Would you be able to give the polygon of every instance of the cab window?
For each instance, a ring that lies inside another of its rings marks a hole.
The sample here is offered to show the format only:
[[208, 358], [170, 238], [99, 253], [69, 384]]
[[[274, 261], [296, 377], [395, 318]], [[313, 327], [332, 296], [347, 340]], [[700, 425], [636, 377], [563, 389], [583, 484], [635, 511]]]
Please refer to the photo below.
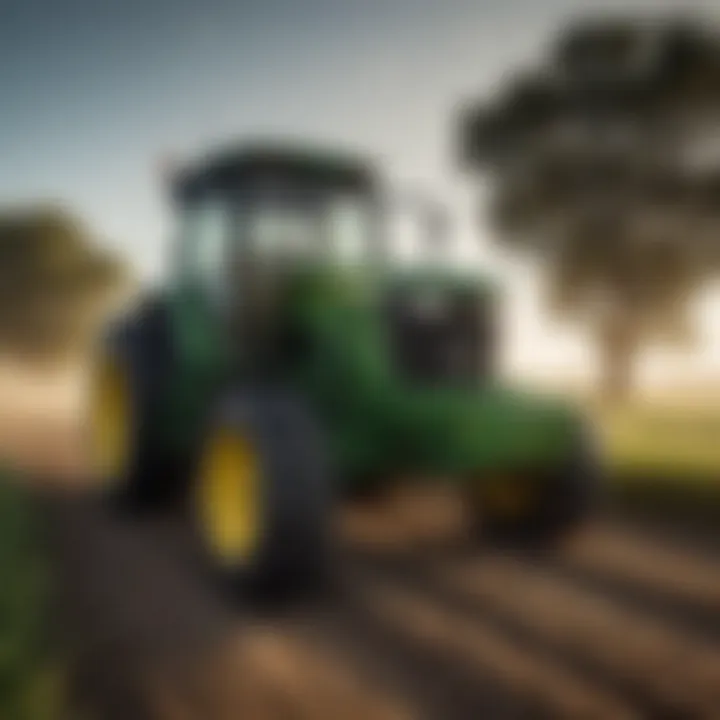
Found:
[[227, 288], [226, 269], [229, 242], [231, 238], [231, 230], [232, 214], [226, 202], [218, 199], [204, 199], [189, 204], [180, 212], [178, 229], [180, 253], [180, 272], [183, 284], [194, 287], [216, 297], [221, 297]]

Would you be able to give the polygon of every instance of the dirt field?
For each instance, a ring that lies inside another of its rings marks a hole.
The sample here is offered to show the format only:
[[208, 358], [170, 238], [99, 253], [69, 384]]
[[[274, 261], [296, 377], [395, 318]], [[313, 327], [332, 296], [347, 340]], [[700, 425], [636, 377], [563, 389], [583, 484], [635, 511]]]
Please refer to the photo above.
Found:
[[[77, 702], [100, 720], [376, 720], [644, 719], [681, 720], [720, 718], [720, 532], [701, 537], [670, 525], [662, 529], [608, 517], [596, 522], [555, 555], [504, 552], [463, 544], [458, 508], [447, 497], [403, 498], [371, 513], [348, 512], [338, 519], [343, 539], [340, 583], [332, 597], [289, 614], [262, 615], [238, 603], [228, 604], [200, 572], [183, 522], [171, 516], [124, 522], [89, 501], [62, 493], [46, 506], [47, 524], [58, 571], [57, 630], [78, 656], [72, 683]], [[79, 480], [77, 427], [66, 421], [73, 414], [67, 380], [46, 384], [0, 372], [0, 453], [65, 489]]]
[[103, 718], [234, 719], [431, 719], [450, 720], [529, 718], [720, 718], [720, 559], [712, 537], [702, 541], [605, 520], [591, 526], [556, 555], [547, 557], [463, 549], [455, 541], [452, 501], [434, 498], [429, 508], [388, 505], [383, 512], [346, 514], [341, 523], [345, 540], [340, 587], [321, 603], [272, 616], [225, 602], [199, 574], [183, 524], [170, 516], [132, 524], [110, 517], [91, 503], [60, 500], [49, 508], [55, 550], [62, 566], [62, 624], [82, 657], [75, 683], [77, 695]]

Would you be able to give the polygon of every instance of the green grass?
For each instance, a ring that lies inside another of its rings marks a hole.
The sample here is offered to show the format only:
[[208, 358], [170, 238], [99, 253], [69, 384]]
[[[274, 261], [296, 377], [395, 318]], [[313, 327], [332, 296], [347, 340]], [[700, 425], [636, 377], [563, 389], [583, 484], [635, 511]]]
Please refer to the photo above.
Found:
[[31, 494], [18, 484], [13, 483], [8, 475], [0, 474], [0, 709], [3, 720], [59, 720], [63, 707], [61, 673], [56, 667], [50, 643], [49, 588], [49, 574], [35, 504]]
[[697, 403], [652, 403], [647, 401], [611, 410], [594, 407], [593, 412], [603, 445], [609, 473], [609, 495], [615, 505], [636, 514], [659, 514], [679, 521], [708, 522], [715, 528], [720, 520], [720, 402], [704, 405]]
[[596, 418], [607, 458], [611, 468], [620, 476], [629, 475], [655, 475], [659, 477], [682, 477], [686, 483], [708, 482], [720, 484], [720, 408], [689, 408], [655, 405], [647, 403], [612, 410], [597, 410]]

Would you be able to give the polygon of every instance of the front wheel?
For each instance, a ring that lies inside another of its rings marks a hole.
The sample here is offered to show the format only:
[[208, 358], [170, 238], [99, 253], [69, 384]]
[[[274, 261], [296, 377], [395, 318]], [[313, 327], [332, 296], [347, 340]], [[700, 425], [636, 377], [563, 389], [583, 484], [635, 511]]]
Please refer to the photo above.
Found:
[[601, 492], [602, 468], [592, 440], [585, 434], [577, 439], [566, 461], [552, 472], [492, 478], [488, 481], [478, 478], [469, 491], [473, 522], [476, 530], [482, 538], [495, 542], [515, 544], [537, 543], [552, 544], [565, 538], [585, 523], [598, 508]]
[[332, 501], [331, 475], [320, 432], [302, 403], [281, 391], [233, 392], [222, 402], [206, 427], [189, 499], [191, 524], [206, 566], [231, 591], [247, 597], [282, 599], [315, 592], [325, 586], [330, 576]]

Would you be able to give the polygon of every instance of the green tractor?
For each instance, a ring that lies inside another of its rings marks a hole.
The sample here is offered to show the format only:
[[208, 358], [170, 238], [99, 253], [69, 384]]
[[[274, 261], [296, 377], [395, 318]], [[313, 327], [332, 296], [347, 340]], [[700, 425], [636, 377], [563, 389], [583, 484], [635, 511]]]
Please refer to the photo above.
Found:
[[446, 225], [437, 206], [417, 198], [403, 201], [420, 239], [413, 263], [400, 263], [392, 232], [399, 205], [369, 162], [354, 156], [301, 147], [252, 145], [210, 156], [173, 176], [170, 191], [178, 220], [170, 282], [113, 323], [98, 350], [90, 397], [90, 447], [93, 471], [115, 499], [132, 508], [183, 500], [207, 565], [245, 591], [263, 587], [288, 592], [317, 583], [331, 566], [333, 504], [346, 496], [376, 492], [397, 476], [429, 478], [456, 483], [483, 535], [512, 540], [546, 540], [563, 535], [588, 514], [598, 487], [598, 467], [584, 421], [570, 408], [557, 401], [531, 396], [503, 386], [496, 370], [496, 294], [489, 279], [452, 270], [442, 261]]

